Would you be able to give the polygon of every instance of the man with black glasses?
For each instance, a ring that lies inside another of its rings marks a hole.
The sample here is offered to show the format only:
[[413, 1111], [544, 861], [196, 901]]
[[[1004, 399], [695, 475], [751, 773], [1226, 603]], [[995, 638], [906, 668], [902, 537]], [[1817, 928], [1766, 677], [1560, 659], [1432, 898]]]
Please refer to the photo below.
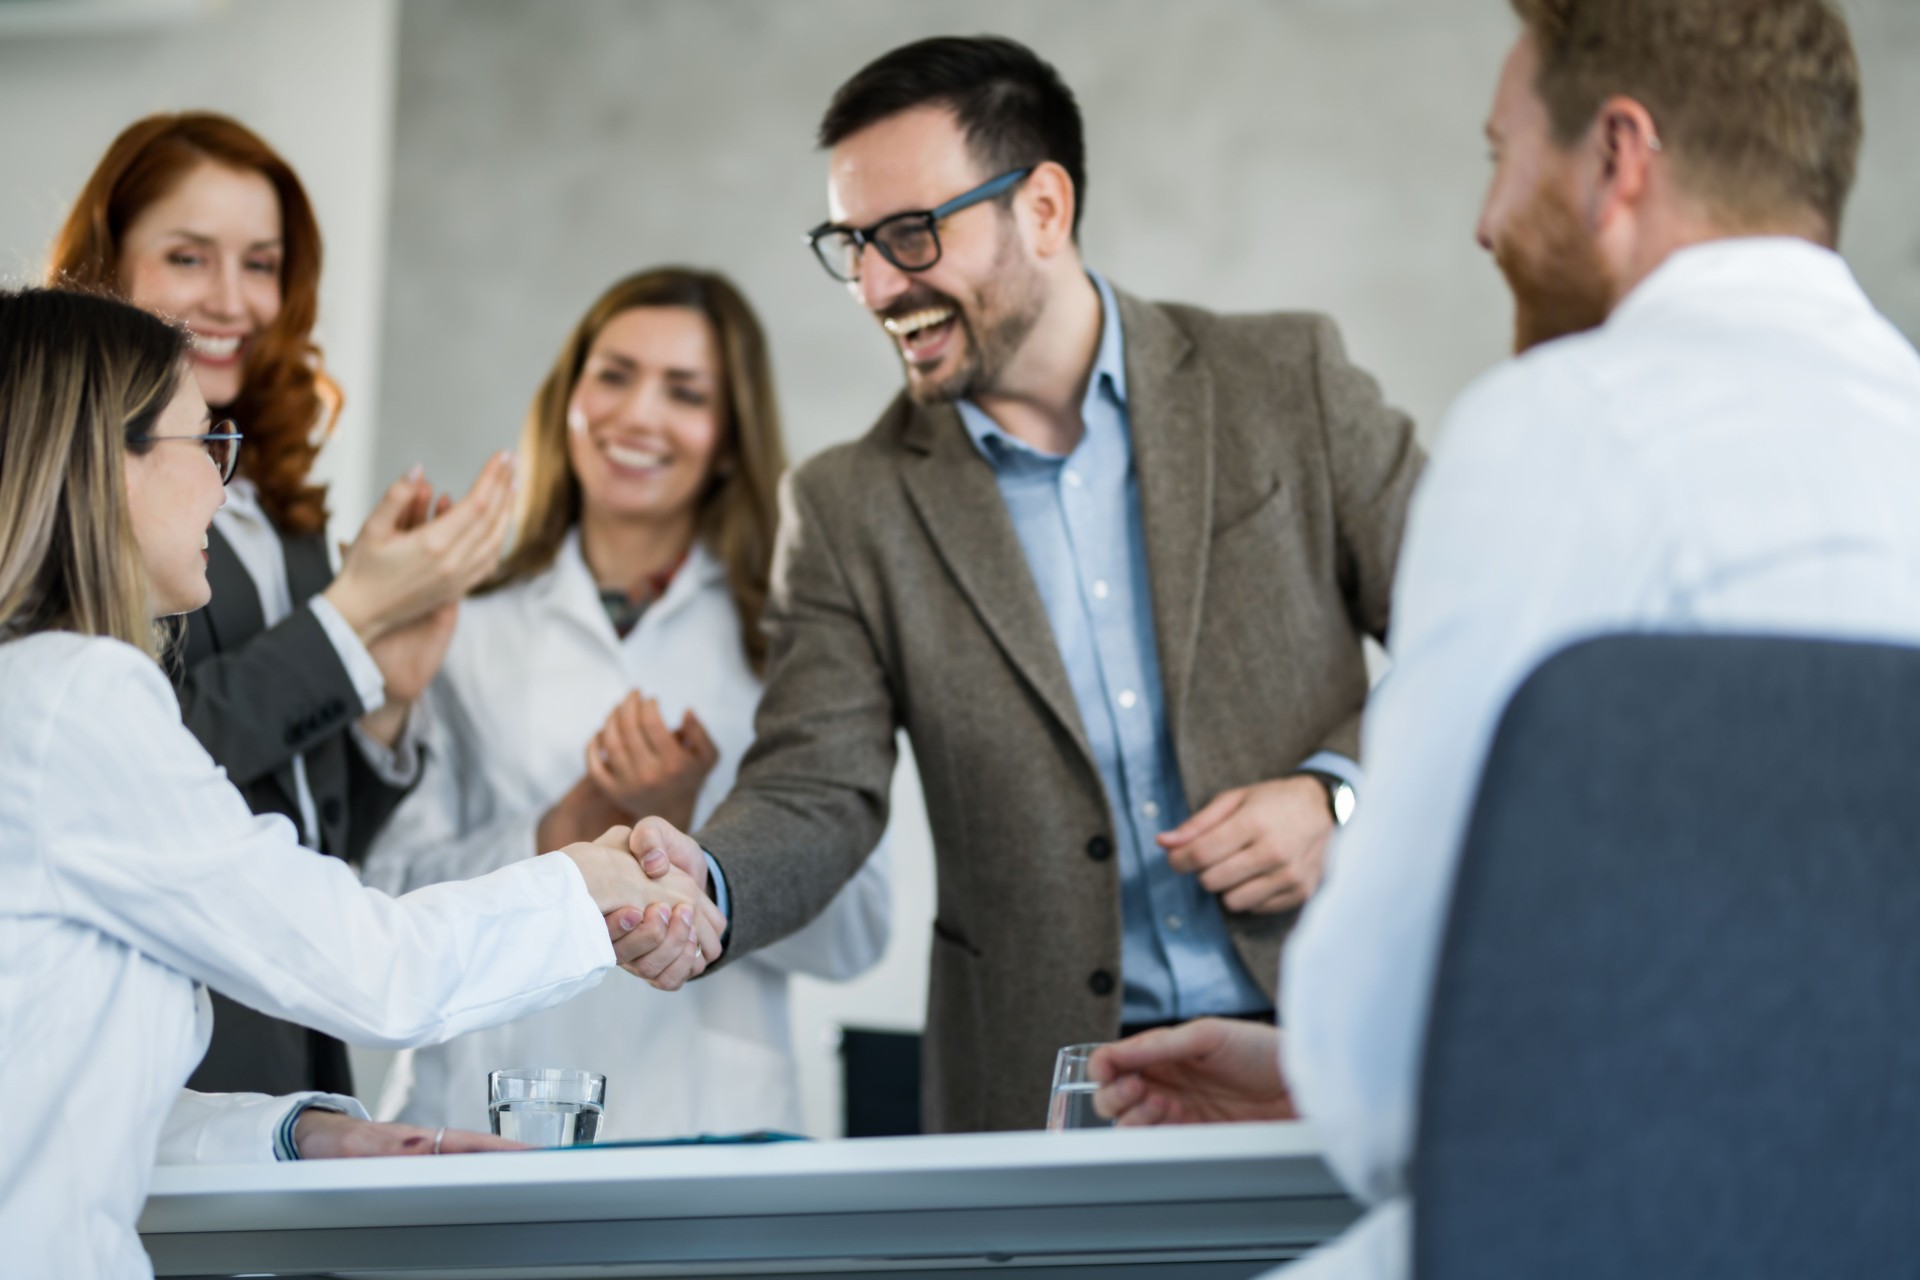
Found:
[[878, 322], [900, 354], [908, 386], [863, 439], [815, 458], [787, 481], [767, 622], [773, 647], [755, 741], [732, 795], [693, 841], [653, 819], [635, 835], [635, 852], [706, 875], [732, 922], [729, 957], [768, 945], [809, 921], [856, 870], [883, 831], [899, 727], [912, 739], [935, 839], [939, 892], [928, 1012], [926, 1122], [937, 1131], [1040, 1126], [1056, 1048], [1205, 1013], [1271, 1020], [1281, 941], [1319, 879], [1326, 838], [1354, 803], [1358, 723], [1367, 688], [1361, 637], [1383, 634], [1406, 501], [1423, 459], [1409, 424], [1345, 358], [1333, 323], [1311, 314], [1230, 318], [1131, 298], [1082, 266], [1076, 240], [1085, 182], [1079, 110], [1052, 67], [1012, 40], [938, 38], [887, 53], [839, 89], [819, 129], [830, 156], [830, 219], [807, 237], [822, 264]]

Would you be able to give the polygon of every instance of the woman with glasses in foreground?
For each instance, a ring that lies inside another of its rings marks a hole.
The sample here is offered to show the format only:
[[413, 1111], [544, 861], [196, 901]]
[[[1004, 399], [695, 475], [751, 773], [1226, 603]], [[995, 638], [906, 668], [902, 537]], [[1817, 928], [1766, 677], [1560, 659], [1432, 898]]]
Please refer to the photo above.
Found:
[[[188, 328], [193, 378], [218, 417], [232, 417], [248, 441], [226, 503], [209, 531], [208, 570], [216, 602], [187, 618], [174, 674], [187, 725], [256, 811], [291, 818], [308, 848], [356, 863], [419, 769], [407, 710], [431, 678], [444, 652], [459, 597], [494, 570], [510, 517], [511, 460], [495, 458], [464, 502], [441, 504], [434, 531], [425, 528], [433, 491], [416, 475], [390, 487], [333, 574], [327, 539], [327, 493], [309, 474], [341, 404], [311, 336], [318, 308], [322, 245], [311, 206], [294, 169], [258, 136], [226, 116], [198, 112], [150, 116], [117, 137], [83, 188], [53, 247], [49, 282], [113, 293]], [[352, 1092], [345, 1047], [336, 1040], [219, 998], [216, 1037], [192, 1084], [207, 1090]]]
[[[767, 593], [784, 452], [765, 334], [744, 297], [717, 272], [664, 267], [616, 281], [587, 310], [566, 338], [525, 419], [517, 541], [497, 579], [464, 606], [450, 652], [426, 699], [432, 732], [424, 775], [368, 854], [365, 881], [393, 892], [470, 876], [652, 814], [690, 830], [720, 803], [751, 741], [767, 647], [758, 623]], [[877, 962], [889, 938], [890, 886], [883, 849], [813, 922], [788, 939], [673, 995], [630, 982], [602, 988], [562, 1007], [404, 1055], [391, 1075], [380, 1113], [426, 1125], [480, 1123], [489, 1069], [527, 1062], [606, 1073], [610, 1089], [602, 1140], [800, 1128], [801, 1112], [788, 1014], [789, 975], [848, 979]]]
[[[10, 1105], [0, 1156], [0, 1233], [8, 1275], [114, 1278], [151, 1275], [134, 1228], [154, 1163], [482, 1150], [507, 1145], [485, 1136], [372, 1125], [349, 1097], [182, 1093], [211, 1033], [203, 982], [261, 1010], [338, 1035], [395, 1047], [450, 1036], [566, 999], [654, 940], [684, 938], [669, 967], [690, 977], [716, 955], [724, 922], [689, 878], [649, 882], [627, 851], [624, 828], [476, 879], [394, 899], [361, 885], [343, 863], [305, 853], [283, 817], [258, 817], [182, 724], [174, 694], [156, 662], [155, 619], [207, 603], [206, 533], [224, 499], [220, 437], [187, 369], [187, 334], [131, 306], [79, 293], [0, 293], [0, 884], [0, 1094]], [[665, 973], [651, 959], [633, 966], [643, 977]]]

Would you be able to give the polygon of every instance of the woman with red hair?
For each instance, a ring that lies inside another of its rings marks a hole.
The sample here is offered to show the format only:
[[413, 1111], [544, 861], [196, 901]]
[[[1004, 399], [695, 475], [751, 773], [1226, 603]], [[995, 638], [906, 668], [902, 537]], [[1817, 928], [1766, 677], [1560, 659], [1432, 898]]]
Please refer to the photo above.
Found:
[[[497, 455], [462, 501], [438, 500], [416, 471], [388, 489], [333, 573], [326, 540], [327, 493], [309, 473], [338, 416], [341, 399], [314, 339], [322, 244], [310, 202], [293, 168], [259, 137], [229, 117], [197, 112], [150, 116], [117, 137], [81, 192], [54, 245], [48, 273], [54, 283], [114, 293], [189, 330], [193, 373], [206, 402], [246, 438], [226, 504], [216, 517], [206, 547], [214, 603], [187, 618], [173, 673], [187, 725], [259, 814], [284, 814], [309, 848], [355, 862], [417, 775], [420, 762], [408, 710], [437, 670], [453, 628], [458, 600], [494, 569], [511, 514], [512, 458]], [[191, 1086], [213, 1092], [352, 1091], [344, 1046], [336, 1040], [216, 997], [216, 1034]]]

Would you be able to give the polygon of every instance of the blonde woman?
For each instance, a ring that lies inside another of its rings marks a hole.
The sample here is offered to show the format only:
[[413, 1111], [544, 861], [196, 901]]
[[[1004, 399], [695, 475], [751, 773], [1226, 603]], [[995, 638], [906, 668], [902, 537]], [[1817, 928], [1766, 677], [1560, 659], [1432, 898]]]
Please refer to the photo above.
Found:
[[[732, 284], [713, 272], [671, 268], [637, 274], [611, 286], [575, 325], [531, 407], [521, 441], [520, 535], [497, 584], [464, 607], [446, 662], [425, 698], [433, 725], [424, 777], [377, 840], [364, 868], [368, 882], [394, 891], [481, 874], [531, 853], [655, 813], [679, 824], [699, 821], [725, 794], [750, 740], [766, 647], [757, 622], [766, 596], [783, 452], [766, 344], [755, 316]], [[878, 961], [889, 936], [889, 878], [884, 858], [875, 858], [820, 919], [782, 944], [673, 996], [634, 983], [596, 992], [554, 1010], [407, 1055], [397, 1066], [381, 1110], [421, 1124], [473, 1124], [484, 1114], [485, 1071], [508, 1065], [574, 1066], [610, 1076], [603, 1137], [634, 1138], [800, 1126], [787, 1008], [789, 973], [848, 978]]]
[[0, 885], [0, 1095], [11, 1103], [0, 1153], [0, 1271], [25, 1276], [133, 1278], [152, 1274], [134, 1227], [156, 1159], [223, 1161], [484, 1149], [504, 1145], [480, 1135], [368, 1124], [353, 1099], [330, 1095], [191, 1094], [181, 1089], [211, 1035], [208, 985], [258, 1009], [364, 1043], [412, 1045], [541, 1008], [591, 987], [617, 960], [674, 936], [674, 976], [696, 973], [715, 952], [725, 923], [689, 879], [652, 889], [626, 849], [626, 831], [397, 900], [361, 885], [344, 863], [304, 852], [283, 816], [258, 817], [189, 731], [155, 655], [155, 618], [203, 607], [210, 596], [204, 546], [239, 444], [228, 424], [214, 422], [187, 368], [187, 334], [138, 309], [104, 298], [57, 291], [0, 292]]

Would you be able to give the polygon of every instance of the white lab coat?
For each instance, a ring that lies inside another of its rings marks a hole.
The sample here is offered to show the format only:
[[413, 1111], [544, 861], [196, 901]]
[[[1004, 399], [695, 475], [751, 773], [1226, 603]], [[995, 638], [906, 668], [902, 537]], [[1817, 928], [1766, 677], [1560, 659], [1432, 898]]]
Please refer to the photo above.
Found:
[[1327, 878], [1290, 941], [1283, 970], [1286, 1069], [1296, 1098], [1325, 1140], [1327, 1159], [1349, 1188], [1376, 1208], [1338, 1243], [1287, 1274], [1306, 1280], [1399, 1280], [1410, 1272], [1410, 1171], [1427, 1006], [1460, 847], [1483, 761], [1504, 706], [1525, 676], [1555, 651], [1585, 636], [1620, 630], [1764, 632], [1920, 642], [1920, 366], [1914, 347], [1873, 307], [1838, 256], [1801, 240], [1756, 238], [1714, 241], [1676, 253], [1636, 288], [1598, 331], [1545, 345], [1481, 378], [1451, 410], [1410, 516], [1392, 608], [1394, 666], [1369, 703], [1363, 732], [1369, 796], [1333, 848]]
[[[708, 729], [720, 755], [695, 804], [696, 827], [729, 790], [749, 743], [760, 686], [746, 660], [723, 565], [697, 544], [665, 593], [623, 641], [612, 629], [574, 532], [570, 533], [551, 568], [531, 580], [465, 603], [446, 661], [426, 696], [428, 761], [421, 782], [383, 829], [362, 870], [368, 883], [394, 891], [478, 875], [533, 853], [539, 817], [582, 776], [585, 746], [617, 703], [636, 687], [657, 700], [670, 725], [691, 707]], [[800, 1128], [797, 1076], [788, 1020], [788, 974], [848, 979], [879, 961], [889, 936], [890, 883], [884, 847], [814, 923], [785, 941], [669, 994], [634, 981], [611, 984], [563, 1007], [404, 1055], [396, 1062], [377, 1114], [421, 1124], [485, 1127], [486, 1072], [508, 1067], [568, 1067], [606, 1074], [608, 1099], [601, 1140]]]
[[184, 726], [166, 675], [145, 655], [119, 642], [55, 631], [0, 644], [0, 1092], [8, 1110], [0, 1134], [0, 1274], [39, 1277], [137, 1277], [151, 1274], [135, 1229], [157, 1153], [188, 1160], [273, 1160], [272, 1136], [288, 1106], [256, 1095], [195, 1095], [181, 1089], [205, 1048], [212, 1023], [201, 982], [256, 1008], [348, 1039], [399, 1046], [457, 1033], [563, 999], [595, 984], [614, 963], [604, 923], [570, 859], [529, 859], [478, 882], [432, 889], [398, 900], [362, 886], [344, 863], [303, 850], [286, 818], [255, 815]]

